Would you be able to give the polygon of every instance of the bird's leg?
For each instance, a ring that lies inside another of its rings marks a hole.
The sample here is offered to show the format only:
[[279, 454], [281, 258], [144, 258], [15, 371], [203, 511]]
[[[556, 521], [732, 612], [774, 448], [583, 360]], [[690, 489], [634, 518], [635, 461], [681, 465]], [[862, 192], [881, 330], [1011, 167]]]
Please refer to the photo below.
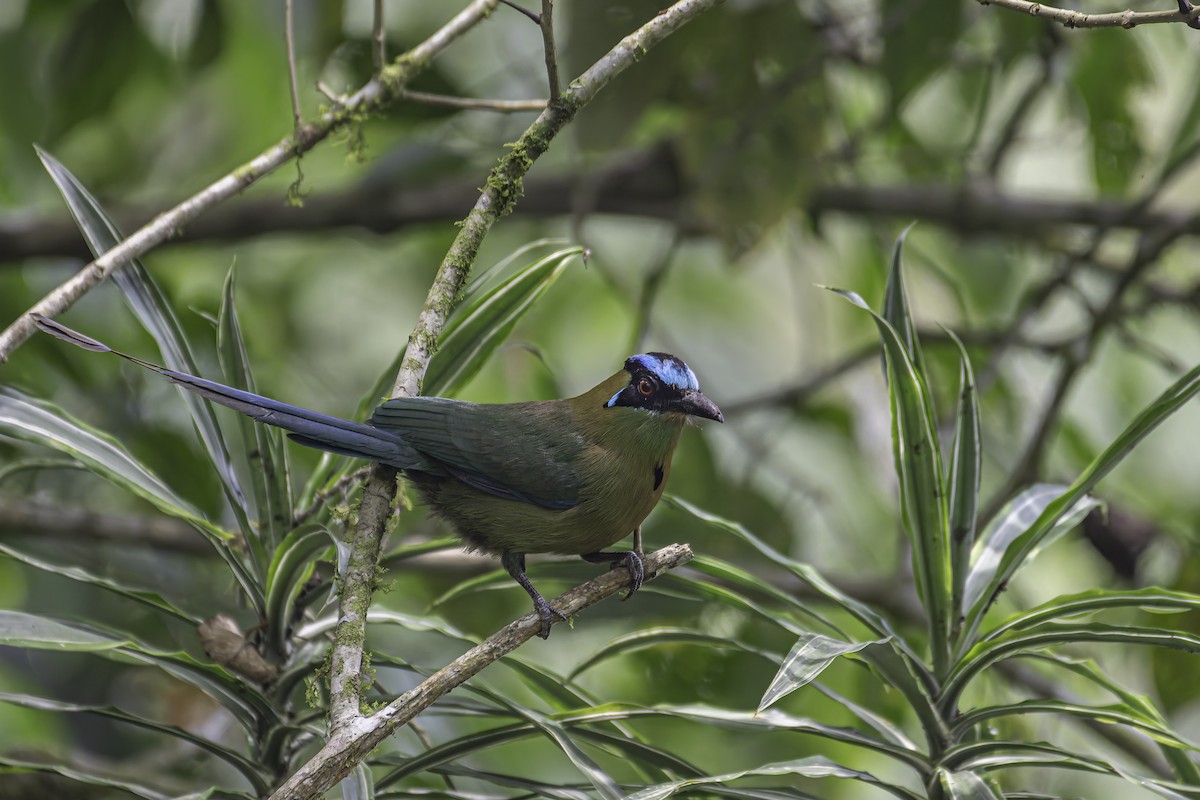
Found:
[[537, 635], [541, 638], [548, 639], [551, 627], [555, 619], [565, 621], [567, 617], [552, 607], [533, 585], [525, 573], [525, 554], [506, 550], [501, 554], [501, 563], [510, 576], [528, 593], [533, 602], [534, 608], [541, 621], [541, 628]]
[[630, 575], [630, 588], [622, 600], [628, 600], [642, 585], [644, 581], [644, 559], [642, 551], [640, 527], [634, 531], [634, 549], [630, 551], [618, 552], [600, 552], [581, 554], [582, 559], [592, 563], [610, 563], [612, 569], [622, 565], [627, 569]]

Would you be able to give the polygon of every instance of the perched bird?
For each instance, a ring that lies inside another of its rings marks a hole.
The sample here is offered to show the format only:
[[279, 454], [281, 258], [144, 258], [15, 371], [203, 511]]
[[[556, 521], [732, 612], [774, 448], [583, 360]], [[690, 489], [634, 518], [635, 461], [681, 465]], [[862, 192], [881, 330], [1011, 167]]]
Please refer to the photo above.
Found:
[[[627, 567], [631, 580], [627, 599], [641, 586], [644, 575], [639, 526], [662, 496], [678, 439], [689, 416], [724, 422], [720, 409], [700, 391], [695, 373], [681, 360], [666, 353], [644, 353], [627, 358], [623, 369], [584, 393], [568, 399], [505, 404], [480, 404], [438, 397], [395, 398], [376, 408], [368, 424], [339, 419], [156, 365], [122, 353], [39, 315], [34, 317], [42, 330], [85, 349], [112, 353], [155, 372], [197, 394], [261, 421], [287, 430], [291, 439], [310, 447], [384, 463], [401, 469], [436, 513], [451, 523], [468, 548], [498, 555], [505, 570], [529, 593], [541, 622], [540, 637], [547, 638], [555, 618], [565, 619], [534, 587], [525, 573], [526, 553], [578, 554], [587, 561]], [[633, 551], [603, 550], [633, 532]]]

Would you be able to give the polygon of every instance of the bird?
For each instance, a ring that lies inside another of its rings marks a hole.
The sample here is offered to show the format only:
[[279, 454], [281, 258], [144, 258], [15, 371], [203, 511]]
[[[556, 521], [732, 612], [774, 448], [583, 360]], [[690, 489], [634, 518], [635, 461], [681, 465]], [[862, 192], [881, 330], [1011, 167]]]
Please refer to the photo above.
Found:
[[[366, 424], [334, 417], [164, 367], [115, 350], [42, 315], [34, 315], [40, 330], [87, 350], [111, 353], [152, 371], [194, 393], [264, 423], [285, 429], [292, 440], [313, 448], [390, 465], [402, 471], [435, 514], [448, 522], [467, 549], [498, 556], [503, 568], [528, 593], [540, 622], [539, 636], [546, 640], [555, 621], [567, 619], [540, 594], [526, 574], [526, 554], [578, 555], [589, 562], [627, 568], [631, 579], [625, 600], [638, 590], [645, 579], [640, 526], [663, 494], [681, 432], [692, 418], [725, 422], [721, 409], [701, 391], [696, 374], [679, 357], [661, 352], [638, 353], [625, 360], [622, 369], [581, 394], [564, 399], [488, 405], [441, 397], [397, 397], [381, 403]], [[632, 533], [633, 550], [605, 550]]]

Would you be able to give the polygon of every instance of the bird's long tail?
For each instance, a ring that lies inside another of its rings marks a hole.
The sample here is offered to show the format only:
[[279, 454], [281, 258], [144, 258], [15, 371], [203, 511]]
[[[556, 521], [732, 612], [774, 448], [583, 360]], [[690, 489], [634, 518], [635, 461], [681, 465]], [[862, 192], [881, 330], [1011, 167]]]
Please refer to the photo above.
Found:
[[111, 353], [154, 372], [196, 394], [246, 415], [260, 422], [281, 428], [289, 432], [289, 437], [304, 445], [336, 453], [378, 461], [403, 469], [439, 471], [400, 436], [372, 426], [326, 415], [185, 373], [175, 371], [118, 351], [39, 314], [33, 314], [34, 321], [42, 331], [86, 350]]

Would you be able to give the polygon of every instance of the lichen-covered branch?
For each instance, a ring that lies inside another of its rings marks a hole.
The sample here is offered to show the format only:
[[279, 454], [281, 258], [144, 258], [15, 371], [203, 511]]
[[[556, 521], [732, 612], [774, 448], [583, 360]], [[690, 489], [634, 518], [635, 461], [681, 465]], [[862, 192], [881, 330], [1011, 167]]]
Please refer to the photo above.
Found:
[[426, 40], [387, 66], [342, 105], [328, 111], [312, 122], [298, 127], [280, 142], [169, 210], [162, 213], [85, 267], [42, 299], [0, 334], [0, 363], [4, 363], [15, 349], [36, 331], [30, 313], [39, 313], [52, 318], [70, 308], [76, 301], [120, 266], [145, 253], [158, 244], [174, 235], [190, 221], [208, 209], [239, 193], [280, 166], [310, 150], [334, 131], [393, 102], [410, 80], [425, 69], [433, 58], [461, 35], [488, 16], [499, 0], [473, 0], [466, 8]]
[[[448, 664], [416, 687], [405, 693], [374, 714], [359, 717], [333, 733], [324, 747], [271, 796], [271, 800], [305, 800], [318, 796], [347, 774], [376, 747], [396, 730], [410, 721], [440, 698], [533, 637], [540, 628], [540, 618], [531, 613], [510, 624]], [[554, 607], [571, 616], [627, 588], [629, 575], [622, 569], [607, 572], [552, 600]], [[647, 580], [692, 559], [692, 551], [687, 545], [673, 544], [647, 555], [645, 561]]]

